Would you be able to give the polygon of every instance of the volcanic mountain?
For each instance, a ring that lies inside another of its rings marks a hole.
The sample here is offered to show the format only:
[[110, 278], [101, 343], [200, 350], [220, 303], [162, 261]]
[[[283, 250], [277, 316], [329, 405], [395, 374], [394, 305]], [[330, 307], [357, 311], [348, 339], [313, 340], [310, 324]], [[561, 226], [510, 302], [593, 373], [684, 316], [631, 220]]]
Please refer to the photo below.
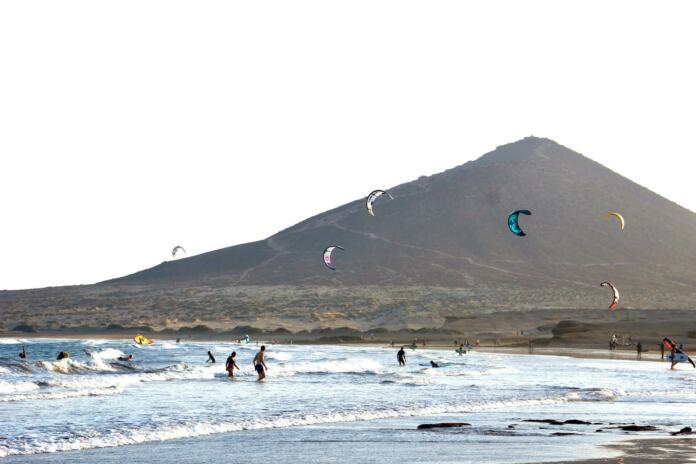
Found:
[[[388, 189], [395, 199], [380, 198], [375, 206], [375, 218], [367, 214], [363, 198], [303, 221], [262, 241], [235, 246], [170, 262], [107, 283], [120, 285], [221, 280], [230, 285], [416, 285], [459, 287], [514, 285], [533, 291], [546, 287], [595, 287], [605, 279], [625, 287], [652, 289], [657, 294], [692, 291], [696, 286], [696, 215], [573, 151], [547, 139], [529, 137], [499, 148], [461, 166]], [[531, 209], [533, 216], [521, 216], [520, 222], [528, 235], [522, 238], [510, 233], [505, 222], [509, 213], [516, 209]], [[335, 273], [324, 267], [321, 253], [327, 245], [342, 245], [347, 251], [334, 253], [338, 269]], [[623, 232], [615, 219], [604, 218], [607, 211], [620, 211], [628, 222]]]
[[[394, 198], [381, 197], [375, 205], [375, 217], [368, 215], [362, 198], [303, 221], [262, 241], [234, 246], [157, 265], [134, 274], [91, 286], [53, 290], [51, 299], [41, 299], [43, 307], [84, 308], [108, 301], [111, 312], [103, 321], [113, 320], [121, 307], [129, 307], [141, 320], [160, 321], [175, 319], [206, 320], [214, 307], [235, 321], [264, 317], [337, 323], [362, 318], [373, 324], [414, 320], [438, 321], [466, 311], [560, 308], [607, 308], [612, 296], [600, 283], [609, 280], [622, 291], [622, 308], [692, 308], [696, 295], [696, 214], [656, 194], [589, 159], [549, 139], [531, 137], [499, 147], [476, 160], [443, 172], [387, 189]], [[507, 214], [516, 209], [531, 209], [532, 215], [519, 218], [526, 237], [514, 236], [507, 228]], [[346, 252], [335, 251], [336, 272], [325, 268], [321, 252], [328, 245], [341, 245]], [[29, 305], [26, 294], [11, 291], [3, 298], [12, 300], [17, 308]], [[614, 218], [605, 219], [607, 211], [619, 211], [627, 221], [623, 232]]]

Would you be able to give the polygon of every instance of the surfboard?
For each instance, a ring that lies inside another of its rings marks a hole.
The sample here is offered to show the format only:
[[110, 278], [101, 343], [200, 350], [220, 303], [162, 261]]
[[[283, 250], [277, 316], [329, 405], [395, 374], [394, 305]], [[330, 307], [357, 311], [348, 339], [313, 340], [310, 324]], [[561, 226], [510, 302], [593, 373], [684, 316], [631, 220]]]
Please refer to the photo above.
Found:
[[[684, 362], [688, 361], [688, 356], [684, 353], [680, 352], [676, 352], [674, 355], [674, 360], [677, 362]], [[672, 353], [668, 353], [667, 355], [666, 353], [666, 358], [668, 361], [672, 361], [673, 357]]]
[[[438, 364], [438, 368], [450, 367], [453, 364], [451, 363], [436, 363]], [[434, 367], [429, 364], [421, 363], [420, 366], [425, 367]]]

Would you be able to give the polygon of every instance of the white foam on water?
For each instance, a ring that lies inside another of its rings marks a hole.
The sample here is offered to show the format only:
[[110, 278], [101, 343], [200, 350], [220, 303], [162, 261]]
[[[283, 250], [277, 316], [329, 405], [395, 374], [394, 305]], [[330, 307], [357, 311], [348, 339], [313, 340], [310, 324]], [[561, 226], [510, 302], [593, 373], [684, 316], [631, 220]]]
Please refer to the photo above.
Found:
[[67, 374], [82, 372], [90, 370], [90, 369], [86, 364], [69, 358], [55, 361], [39, 361], [35, 364], [39, 367], [51, 372]]
[[285, 352], [280, 352], [268, 351], [264, 354], [267, 358], [281, 361], [288, 361], [292, 358], [290, 354]]
[[0, 396], [0, 402], [30, 401], [53, 400], [58, 400], [89, 396], [94, 396], [115, 395], [123, 392], [123, 387], [109, 387], [105, 388], [84, 389], [76, 390], [69, 390], [27, 393], [21, 394], [15, 394], [4, 396]]
[[86, 434], [79, 434], [75, 432], [63, 433], [59, 439], [26, 438], [6, 440], [4, 448], [0, 448], [0, 457], [15, 455], [23, 455], [119, 446], [150, 442], [161, 441], [248, 430], [290, 427], [396, 418], [412, 416], [425, 416], [484, 411], [503, 408], [512, 409], [537, 405], [545, 405], [584, 400], [581, 392], [574, 392], [559, 395], [532, 399], [522, 399], [476, 403], [459, 403], [425, 406], [345, 410], [326, 413], [306, 414], [236, 421], [204, 421], [170, 424], [113, 430], [106, 433], [93, 432]]
[[352, 358], [333, 361], [306, 361], [283, 364], [273, 366], [268, 370], [275, 376], [284, 376], [300, 374], [379, 374], [385, 372], [385, 368], [379, 363], [372, 359], [364, 358]]
[[0, 380], [0, 394], [4, 395], [7, 394], [11, 394], [36, 390], [40, 388], [36, 383], [28, 381], [9, 382]]

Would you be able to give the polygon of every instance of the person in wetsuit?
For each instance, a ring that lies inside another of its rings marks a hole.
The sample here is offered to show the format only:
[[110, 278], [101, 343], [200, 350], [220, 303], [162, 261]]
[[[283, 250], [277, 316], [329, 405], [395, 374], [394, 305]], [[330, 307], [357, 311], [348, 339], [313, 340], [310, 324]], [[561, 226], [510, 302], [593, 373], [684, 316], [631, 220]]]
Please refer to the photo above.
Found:
[[211, 363], [215, 363], [216, 361], [211, 351], [209, 351], [207, 352], [208, 356], [208, 360], [207, 358], [206, 363], [211, 362]]
[[133, 357], [132, 354], [130, 354], [126, 356], [119, 356], [117, 359], [120, 361], [131, 362], [133, 361]]
[[401, 366], [405, 366], [406, 362], [406, 356], [403, 345], [398, 352], [397, 355], [397, 359], [400, 367]]
[[433, 361], [431, 359], [430, 364], [432, 368], [439, 368], [439, 365]]
[[69, 354], [67, 352], [63, 351], [62, 351], [61, 352], [60, 351], [55, 359], [59, 361], [63, 359], [69, 358]]
[[24, 345], [22, 348], [22, 352], [19, 353], [19, 358], [23, 360], [25, 360], [27, 359], [27, 355]]

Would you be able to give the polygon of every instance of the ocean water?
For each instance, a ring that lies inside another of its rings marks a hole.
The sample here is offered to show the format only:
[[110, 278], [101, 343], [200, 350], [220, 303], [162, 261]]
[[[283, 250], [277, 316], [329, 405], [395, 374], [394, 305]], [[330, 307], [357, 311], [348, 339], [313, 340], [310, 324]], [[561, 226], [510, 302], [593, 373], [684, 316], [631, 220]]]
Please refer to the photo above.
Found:
[[[244, 460], [250, 462], [269, 461], [265, 453], [282, 451], [284, 458], [326, 462], [413, 461], [426, 462], [538, 462], [607, 455], [595, 445], [628, 437], [623, 431], [609, 428], [611, 423], [651, 424], [660, 427], [659, 435], [696, 423], [696, 370], [685, 364], [671, 372], [667, 363], [586, 359], [557, 356], [504, 355], [473, 352], [460, 357], [455, 351], [407, 350], [408, 366], [401, 368], [396, 364], [396, 349], [382, 347], [267, 345], [268, 380], [258, 384], [251, 361], [258, 346], [216, 342], [204, 343], [161, 341], [143, 348], [127, 340], [30, 340], [0, 339], [0, 461], [36, 462], [71, 451], [80, 451], [76, 456], [106, 448], [115, 463], [139, 447], [184, 444], [189, 450], [204, 442], [231, 449], [226, 443], [278, 443], [271, 448], [263, 447]], [[415, 430], [419, 423], [466, 421], [470, 427], [432, 431]], [[234, 380], [227, 380], [223, 362], [234, 349], [241, 369]], [[523, 421], [538, 419], [581, 419], [594, 425], [553, 425]], [[30, 359], [22, 363], [17, 355], [25, 345]], [[210, 349], [219, 361], [213, 365], [204, 363]], [[426, 367], [430, 360], [451, 365], [438, 369]], [[69, 351], [70, 359], [54, 361], [58, 351]], [[134, 354], [133, 364], [116, 360], [123, 354]], [[171, 461], [163, 450], [162, 462]], [[574, 435], [557, 436], [558, 431]]]

